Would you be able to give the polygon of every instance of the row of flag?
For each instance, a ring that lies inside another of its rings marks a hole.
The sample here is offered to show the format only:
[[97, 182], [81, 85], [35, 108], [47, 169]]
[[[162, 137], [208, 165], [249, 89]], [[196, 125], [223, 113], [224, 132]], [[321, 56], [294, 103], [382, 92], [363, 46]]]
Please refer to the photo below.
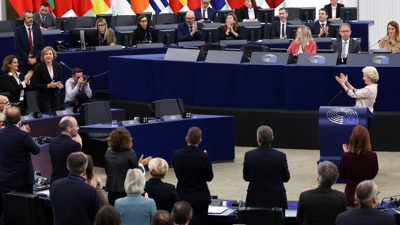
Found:
[[[186, 5], [188, 9], [192, 10], [201, 6], [201, 0], [9, 0], [10, 4], [21, 17], [25, 10], [38, 11], [42, 2], [48, 2], [50, 6], [50, 11], [54, 13], [56, 17], [61, 17], [71, 10], [75, 12], [76, 16], [82, 16], [91, 11], [94, 15], [108, 12], [111, 8], [115, 13], [115, 14], [122, 15], [130, 12], [137, 13], [149, 10], [150, 6], [155, 13], [160, 13], [170, 6], [170, 10], [175, 13], [182, 10]], [[244, 5], [244, 0], [211, 0], [211, 6], [217, 10], [220, 10], [225, 7], [232, 9], [238, 8]], [[258, 4], [266, 2], [270, 8], [276, 8], [285, 1], [283, 0], [257, 0]]]

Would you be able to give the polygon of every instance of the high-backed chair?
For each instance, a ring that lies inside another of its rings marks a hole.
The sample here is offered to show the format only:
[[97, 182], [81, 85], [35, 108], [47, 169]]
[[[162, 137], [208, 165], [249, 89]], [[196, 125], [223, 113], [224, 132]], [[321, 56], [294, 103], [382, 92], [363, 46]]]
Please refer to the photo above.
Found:
[[241, 224], [252, 225], [284, 225], [284, 218], [282, 209], [277, 207], [271, 208], [246, 207], [241, 207], [238, 211], [238, 218], [237, 223]]
[[14, 27], [15, 27], [14, 21], [7, 20], [5, 21], [0, 21], [0, 32], [10, 32], [14, 31]]
[[222, 51], [225, 50], [226, 46], [224, 45], [219, 44], [215, 44], [211, 43], [212, 44], [205, 44], [201, 46], [201, 52], [206, 53], [210, 50], [218, 50]]
[[269, 47], [260, 45], [245, 45], [241, 46], [241, 51], [243, 51], [249, 59], [250, 57], [251, 59], [252, 52], [267, 52], [269, 51]]
[[176, 24], [176, 22], [175, 17], [173, 13], [163, 13], [161, 14], [154, 14], [153, 17], [153, 25], [162, 24]]

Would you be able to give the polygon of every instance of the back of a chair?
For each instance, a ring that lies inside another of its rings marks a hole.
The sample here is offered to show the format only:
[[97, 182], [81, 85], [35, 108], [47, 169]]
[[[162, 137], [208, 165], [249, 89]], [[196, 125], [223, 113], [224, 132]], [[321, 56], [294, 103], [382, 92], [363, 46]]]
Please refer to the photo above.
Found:
[[260, 45], [243, 45], [242, 47], [241, 45], [241, 49], [250, 59], [252, 54], [254, 52], [267, 52], [269, 51], [269, 47]]
[[205, 44], [201, 46], [201, 52], [206, 53], [210, 50], [218, 50], [222, 51], [225, 50], [226, 46], [224, 45], [218, 44], [214, 44], [210, 43], [212, 44]]
[[13, 32], [14, 30], [14, 25], [15, 27], [14, 21], [6, 20], [4, 21], [0, 21], [0, 32]]
[[173, 13], [165, 13], [161, 14], [157, 14], [153, 15], [153, 25], [166, 24], [176, 24], [175, 17]]
[[284, 218], [282, 208], [274, 207], [275, 208], [270, 208], [248, 207], [241, 207], [238, 211], [238, 218], [237, 223], [249, 225], [284, 225]]
[[37, 195], [17, 192], [11, 192], [6, 194], [7, 202], [7, 206], [4, 214], [5, 218], [5, 224], [14, 224], [35, 225], [45, 225], [46, 223], [41, 203]]

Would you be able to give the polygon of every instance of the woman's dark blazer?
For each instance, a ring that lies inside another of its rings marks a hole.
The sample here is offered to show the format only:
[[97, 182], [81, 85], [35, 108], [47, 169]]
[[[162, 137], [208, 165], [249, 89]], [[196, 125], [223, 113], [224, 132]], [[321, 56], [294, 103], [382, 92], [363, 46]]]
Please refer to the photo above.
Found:
[[[238, 21], [239, 22], [243, 22], [244, 19], [249, 19], [248, 10], [248, 8], [244, 6], [240, 8], [235, 10], [235, 13], [237, 17]], [[258, 12], [259, 8], [254, 8], [254, 12], [256, 20], [258, 17]]]
[[[26, 97], [25, 93], [25, 89], [23, 88], [22, 84], [18, 84], [14, 77], [9, 75], [8, 73], [5, 73], [0, 79], [1, 92], [9, 92], [10, 96], [8, 96], [9, 101], [13, 103], [15, 103], [19, 102], [21, 90], [24, 90], [24, 96]], [[19, 74], [19, 78], [22, 82], [24, 79], [25, 75], [21, 73]]]
[[146, 183], [145, 186], [145, 190], [148, 194], [150, 199], [151, 197], [155, 202], [158, 210], [165, 210], [169, 212], [171, 212], [173, 205], [179, 200], [175, 186], [171, 184], [167, 183], [165, 183], [159, 179], [150, 178]]
[[226, 38], [229, 37], [233, 38], [234, 40], [243, 39], [242, 29], [239, 25], [237, 31], [234, 31], [239, 35], [236, 37], [231, 33], [230, 32], [228, 36], [227, 36], [225, 30], [224, 26], [221, 26], [220, 29], [220, 40], [226, 40]]
[[[137, 29], [134, 30], [133, 39], [133, 45], [139, 44], [140, 42], [144, 41], [145, 34], [146, 30], [145, 30], [140, 26], [138, 26]], [[156, 43], [158, 41], [158, 37], [153, 28], [149, 26], [147, 30], [150, 32], [151, 36], [151, 39], [153, 43]], [[148, 34], [147, 41], [149, 37], [149, 35]]]
[[56, 83], [58, 81], [62, 81], [61, 67], [60, 63], [56, 62], [52, 62], [53, 70], [53, 74], [54, 76], [52, 80], [51, 78], [46, 65], [45, 62], [39, 62], [41, 63], [37, 64], [34, 70], [33, 79], [33, 86], [34, 88], [37, 92], [37, 97], [39, 97], [50, 100], [53, 99], [57, 98], [60, 94], [60, 92], [58, 88], [47, 88], [47, 84], [51, 83], [53, 79]]

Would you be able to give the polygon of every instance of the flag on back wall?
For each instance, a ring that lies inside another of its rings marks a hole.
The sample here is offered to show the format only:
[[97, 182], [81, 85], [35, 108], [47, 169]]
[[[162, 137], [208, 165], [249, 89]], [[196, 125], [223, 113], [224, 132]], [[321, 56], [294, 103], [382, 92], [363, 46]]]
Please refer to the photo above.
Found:
[[[98, 14], [102, 14], [108, 11], [110, 7], [110, 3], [109, 0], [92, 0], [92, 6], [91, 10], [94, 15], [96, 16]], [[108, 4], [105, 2], [108, 1]]]
[[239, 8], [244, 5], [244, 1], [242, 0], [227, 0], [228, 3], [231, 9], [234, 9]]
[[54, 0], [54, 9], [53, 13], [54, 13], [56, 17], [61, 17], [74, 7], [71, 0]]
[[284, 0], [266, 0], [267, 3], [270, 8], [276, 8], [284, 2]]
[[187, 0], [169, 0], [169, 4], [171, 9], [174, 13], [176, 13], [182, 9], [186, 4], [187, 6]]
[[110, 0], [111, 4], [111, 6], [114, 12], [116, 12], [117, 15], [121, 15], [125, 13], [126, 12], [131, 9], [130, 1], [128, 0]]
[[212, 3], [211, 4], [213, 8], [217, 10], [221, 10], [226, 4], [226, 1], [224, 0], [214, 0], [210, 2]]
[[92, 7], [92, 3], [91, 0], [72, 0], [73, 5], [73, 9], [75, 13], [78, 17], [80, 17], [87, 13]]
[[148, 8], [149, 6], [149, 0], [130, 0], [131, 7], [132, 9], [135, 13], [136, 14], [142, 12]]
[[167, 0], [150, 0], [150, 4], [153, 9], [157, 14], [164, 10], [169, 5]]
[[192, 10], [193, 10], [200, 7], [201, 5], [201, 1], [199, 0], [187, 0], [187, 4], [189, 9]]
[[29, 10], [33, 11], [34, 7], [33, 6], [33, 1], [31, 0], [9, 0], [10, 4], [21, 18], [22, 16], [24, 11]]

